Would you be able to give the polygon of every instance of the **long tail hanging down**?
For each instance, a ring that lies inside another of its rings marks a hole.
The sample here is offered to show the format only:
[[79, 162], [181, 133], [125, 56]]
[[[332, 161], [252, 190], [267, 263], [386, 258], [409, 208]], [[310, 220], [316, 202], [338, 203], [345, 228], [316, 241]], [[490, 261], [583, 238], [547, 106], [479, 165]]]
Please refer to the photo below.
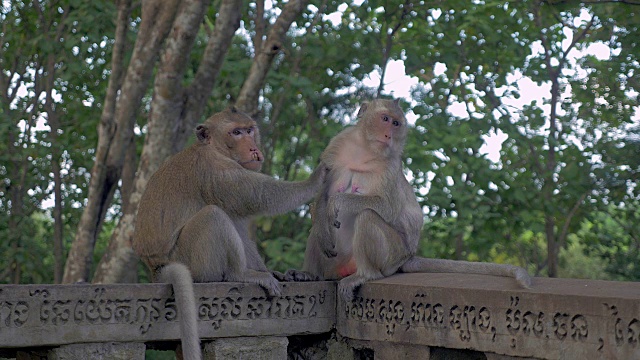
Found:
[[193, 284], [193, 280], [189, 270], [185, 265], [178, 263], [172, 263], [165, 266], [161, 271], [160, 279], [164, 282], [172, 285], [176, 303], [179, 314], [180, 331], [181, 333], [183, 358], [187, 360], [198, 360], [202, 359], [200, 344], [197, 325], [197, 314]]

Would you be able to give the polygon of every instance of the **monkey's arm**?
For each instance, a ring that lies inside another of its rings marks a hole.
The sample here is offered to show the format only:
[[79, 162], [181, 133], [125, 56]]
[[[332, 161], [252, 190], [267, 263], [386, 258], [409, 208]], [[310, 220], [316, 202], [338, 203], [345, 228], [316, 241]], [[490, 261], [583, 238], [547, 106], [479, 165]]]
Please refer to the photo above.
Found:
[[314, 211], [312, 217], [313, 224], [309, 238], [309, 241], [315, 242], [324, 255], [330, 258], [334, 257], [338, 254], [335, 249], [335, 240], [333, 236], [332, 226], [335, 219], [329, 216], [327, 211], [329, 198], [329, 192], [332, 181], [327, 181], [321, 193], [317, 197], [314, 203]]
[[[326, 174], [326, 167], [321, 163], [307, 180], [290, 182], [278, 180], [266, 175], [242, 169], [229, 171], [219, 177], [218, 184], [205, 190], [205, 201], [213, 204], [220, 203], [225, 204], [225, 209], [233, 215], [239, 217], [247, 217], [261, 214], [268, 215], [281, 214], [292, 210], [310, 200], [319, 189], [323, 182]], [[219, 189], [213, 194], [212, 189]]]
[[[337, 193], [329, 198], [327, 210], [328, 218], [337, 222], [338, 213], [348, 216], [352, 216], [361, 212], [366, 209], [371, 209], [380, 215], [384, 221], [389, 223], [393, 221], [398, 211], [393, 205], [393, 202], [382, 196], [378, 195], [363, 195], [348, 193]], [[337, 223], [333, 225], [339, 228], [340, 224]]]

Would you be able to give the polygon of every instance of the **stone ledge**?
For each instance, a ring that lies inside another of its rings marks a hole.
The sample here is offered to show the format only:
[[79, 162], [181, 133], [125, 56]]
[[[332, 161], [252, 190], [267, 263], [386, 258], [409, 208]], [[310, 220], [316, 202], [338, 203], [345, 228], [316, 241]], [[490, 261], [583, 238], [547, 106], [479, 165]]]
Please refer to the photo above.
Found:
[[[76, 285], [0, 285], [0, 348], [20, 348], [94, 342], [145, 342], [179, 340], [179, 317], [169, 284], [136, 284], [96, 285], [80, 284]], [[256, 285], [235, 283], [195, 284], [199, 316], [199, 334], [204, 339], [250, 336], [285, 336], [297, 334], [329, 333], [335, 326], [335, 282], [314, 282], [310, 283], [283, 283], [283, 295], [276, 298], [267, 298], [264, 291]]]
[[[640, 283], [536, 278], [530, 290], [519, 288], [511, 279], [477, 275], [443, 274], [399, 274], [385, 279], [367, 283], [359, 290], [355, 301], [347, 304], [336, 298], [336, 282], [283, 283], [283, 296], [271, 299], [256, 285], [233, 283], [195, 284], [199, 313], [199, 332], [203, 340], [244, 337], [281, 337], [310, 334], [327, 334], [336, 329], [339, 336], [375, 352], [381, 359], [398, 353], [425, 354], [432, 349], [466, 349], [482, 352], [490, 359], [506, 359], [514, 357], [546, 359], [640, 359]], [[179, 316], [168, 284], [129, 284], [120, 285], [0, 285], [0, 349], [41, 348], [87, 343], [161, 343], [179, 340]]]
[[434, 274], [399, 274], [385, 279], [367, 283], [360, 289], [354, 302], [347, 304], [339, 299], [337, 329], [341, 335], [351, 339], [398, 344], [430, 346], [459, 349], [469, 349], [503, 355], [547, 359], [640, 359], [640, 283], [536, 278], [530, 290], [519, 288], [511, 279], [476, 275]]

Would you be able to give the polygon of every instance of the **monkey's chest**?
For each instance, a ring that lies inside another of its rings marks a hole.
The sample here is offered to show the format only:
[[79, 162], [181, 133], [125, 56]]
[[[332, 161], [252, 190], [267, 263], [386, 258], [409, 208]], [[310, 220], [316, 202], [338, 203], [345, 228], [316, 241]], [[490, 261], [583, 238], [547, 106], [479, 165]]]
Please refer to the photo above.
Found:
[[340, 173], [337, 180], [334, 184], [332, 188], [331, 194], [340, 193], [347, 193], [365, 195], [375, 192], [375, 190], [379, 185], [380, 180], [374, 173], [353, 171], [348, 170]]

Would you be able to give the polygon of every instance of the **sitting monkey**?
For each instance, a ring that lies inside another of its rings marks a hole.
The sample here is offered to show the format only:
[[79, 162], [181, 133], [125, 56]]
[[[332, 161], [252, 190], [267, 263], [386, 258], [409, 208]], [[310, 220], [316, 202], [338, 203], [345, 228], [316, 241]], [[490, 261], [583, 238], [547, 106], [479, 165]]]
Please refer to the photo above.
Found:
[[297, 280], [340, 279], [338, 290], [344, 300], [349, 301], [353, 299], [355, 289], [365, 282], [386, 277], [398, 272], [443, 272], [484, 274], [514, 277], [523, 287], [530, 287], [531, 279], [525, 270], [517, 266], [485, 263], [423, 258], [415, 256], [418, 247], [423, 221], [423, 214], [412, 188], [403, 174], [401, 157], [408, 130], [406, 119], [397, 101], [378, 99], [362, 104], [357, 116], [358, 124], [347, 128], [333, 138], [320, 158], [330, 170], [323, 188], [317, 196], [313, 205], [313, 222], [306, 250], [303, 272], [292, 270], [286, 273], [288, 278]]
[[252, 217], [261, 214], [274, 215], [290, 211], [310, 200], [320, 188], [325, 178], [326, 170], [321, 163], [307, 181], [293, 182], [280, 181], [258, 172], [262, 167], [263, 156], [259, 148], [260, 138], [256, 123], [247, 115], [231, 108], [212, 116], [196, 128], [196, 143], [167, 160], [150, 179], [140, 202], [132, 247], [154, 274], [154, 281], [172, 283], [180, 318], [183, 352], [186, 359], [200, 359], [201, 353], [197, 328], [196, 307], [192, 282], [212, 282], [223, 281], [256, 283], [265, 289], [270, 297], [281, 295], [281, 286], [265, 265], [258, 252], [256, 243], [250, 239], [248, 225]]

